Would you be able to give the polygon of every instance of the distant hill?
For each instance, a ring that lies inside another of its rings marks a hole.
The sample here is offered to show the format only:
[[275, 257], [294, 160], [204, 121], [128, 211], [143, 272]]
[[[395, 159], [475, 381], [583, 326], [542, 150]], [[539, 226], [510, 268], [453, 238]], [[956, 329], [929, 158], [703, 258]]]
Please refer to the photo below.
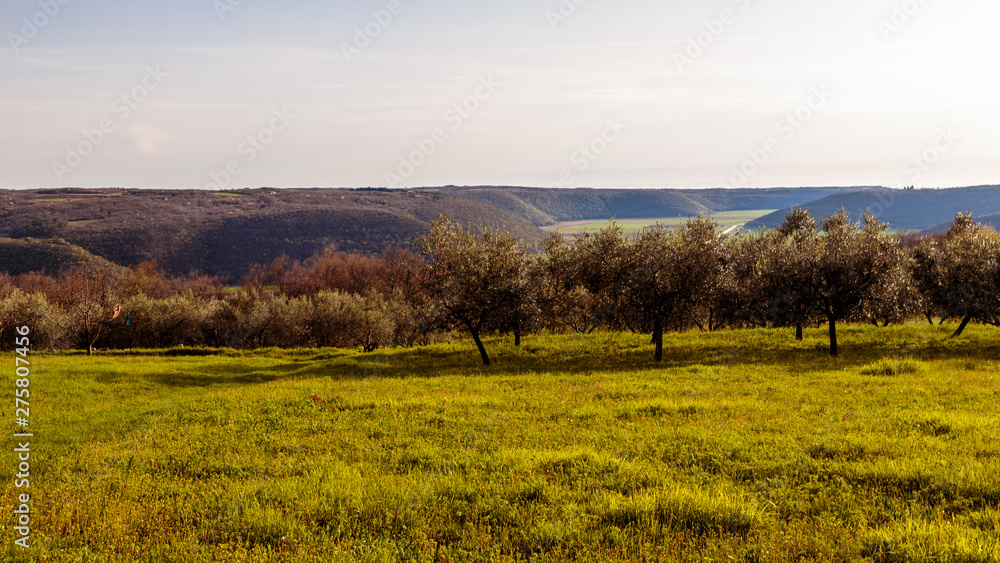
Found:
[[[944, 189], [914, 189], [906, 190], [872, 189], [835, 194], [800, 206], [818, 217], [832, 215], [842, 208], [846, 209], [854, 220], [860, 220], [868, 208], [881, 221], [890, 223], [893, 229], [917, 231], [945, 230], [958, 212], [970, 210], [977, 216], [1000, 213], [1000, 186], [982, 186], [978, 187]], [[745, 225], [747, 229], [755, 230], [761, 227], [773, 228], [781, 224], [791, 207], [789, 206]]]
[[680, 190], [666, 189], [571, 189], [496, 187], [456, 187], [450, 186], [433, 191], [458, 195], [481, 202], [505, 211], [538, 226], [547, 226], [561, 222], [582, 220], [683, 217], [694, 216], [698, 214], [739, 210], [778, 209], [806, 203], [835, 194], [857, 190], [861, 188], [804, 188]]
[[[993, 228], [996, 230], [1000, 231], [1000, 213], [992, 213], [994, 214], [982, 215], [983, 216], [975, 215], [975, 221], [982, 224]], [[922, 234], [932, 234], [946, 232], [951, 226], [953, 222], [953, 217], [952, 220], [936, 225], [923, 231]]]
[[747, 226], [778, 226], [791, 206], [800, 205], [822, 216], [846, 207], [857, 219], [869, 206], [895, 227], [917, 230], [945, 228], [957, 212], [971, 209], [978, 217], [1000, 212], [1000, 187], [983, 187], [948, 190], [918, 190], [896, 191], [868, 188], [806, 188], [674, 190], [632, 190], [459, 187], [408, 190], [368, 189], [252, 189], [218, 192], [198, 190], [139, 190], [117, 189], [0, 190], [0, 271], [15, 273], [43, 270], [55, 274], [80, 261], [105, 260], [130, 267], [152, 259], [173, 276], [198, 271], [236, 281], [246, 274], [252, 264], [269, 262], [283, 253], [302, 261], [330, 244], [344, 251], [377, 254], [392, 245], [409, 246], [429, 229], [430, 222], [444, 215], [477, 229], [488, 226], [506, 228], [530, 245], [541, 241], [546, 234], [537, 227], [571, 221], [665, 218], [739, 210], [782, 209]]
[[34, 272], [40, 272], [53, 276], [57, 276], [64, 272], [69, 271], [83, 264], [93, 264], [100, 267], [108, 265], [108, 261], [96, 256], [77, 246], [60, 239], [41, 240], [32, 238], [18, 239], [0, 238], [0, 264], [6, 274], [17, 275]]
[[[170, 274], [181, 275], [196, 270], [236, 281], [255, 263], [267, 263], [283, 253], [302, 261], [331, 243], [344, 251], [378, 254], [391, 245], [408, 246], [429, 230], [429, 224], [443, 215], [478, 229], [486, 226], [506, 228], [529, 244], [540, 242], [545, 233], [526, 221], [491, 206], [452, 194], [394, 190], [308, 189], [285, 190], [263, 189], [211, 192], [196, 190], [95, 190], [65, 189], [57, 190], [0, 191], [0, 236], [12, 239], [57, 238], [117, 264], [131, 266], [153, 259]], [[21, 252], [0, 263], [0, 271], [38, 270], [39, 256]]]

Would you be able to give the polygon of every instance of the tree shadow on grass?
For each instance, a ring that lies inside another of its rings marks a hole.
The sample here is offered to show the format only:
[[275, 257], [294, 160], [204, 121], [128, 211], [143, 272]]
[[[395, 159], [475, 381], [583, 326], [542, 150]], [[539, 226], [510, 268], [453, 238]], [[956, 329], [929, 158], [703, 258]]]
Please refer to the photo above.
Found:
[[[497, 339], [486, 343], [492, 362], [490, 366], [482, 365], [477, 351], [471, 342], [446, 347], [389, 350], [374, 354], [340, 358], [335, 362], [320, 362], [302, 367], [292, 378], [368, 379], [373, 378], [432, 378], [448, 376], [483, 377], [531, 376], [537, 373], [555, 373], [573, 375], [621, 371], [640, 372], [697, 366], [718, 366], [739, 367], [764, 363], [781, 365], [799, 363], [798, 358], [765, 352], [751, 352], [726, 345], [704, 346], [693, 349], [682, 346], [666, 346], [664, 362], [654, 362], [652, 346], [606, 347], [599, 345], [572, 350], [555, 351], [527, 344], [521, 348], [506, 346]], [[810, 351], [800, 352], [816, 356], [828, 368], [829, 360], [822, 354]]]
[[651, 372], [700, 366], [728, 369], [754, 369], [765, 375], [769, 367], [800, 373], [858, 369], [885, 357], [905, 356], [917, 360], [961, 359], [980, 360], [1000, 358], [1000, 343], [991, 334], [971, 339], [965, 342], [938, 338], [930, 335], [924, 341], [914, 342], [909, 332], [880, 332], [873, 343], [867, 327], [842, 330], [839, 356], [831, 358], [825, 329], [816, 329], [803, 342], [796, 342], [793, 331], [735, 331], [721, 337], [711, 333], [685, 333], [664, 344], [664, 362], [654, 362], [652, 345], [640, 337], [624, 343], [610, 339], [594, 339], [575, 347], [559, 348], [543, 343], [535, 346], [529, 336], [520, 349], [501, 338], [488, 339], [486, 343], [493, 365], [483, 366], [471, 341], [438, 348], [387, 351], [390, 365], [384, 370], [367, 367], [363, 356], [352, 358], [358, 365], [344, 365], [334, 371], [338, 376], [350, 378], [385, 377], [489, 376], [529, 376], [534, 373], [563, 373], [573, 375], [620, 371]]
[[[885, 357], [903, 355], [918, 360], [950, 358], [977, 360], [1000, 357], [1000, 344], [989, 335], [972, 338], [966, 341], [939, 339], [931, 335], [919, 342], [912, 341], [912, 331], [870, 333], [859, 329], [843, 330], [839, 357], [830, 358], [824, 330], [809, 331], [804, 341], [796, 342], [792, 331], [735, 331], [727, 333], [685, 333], [674, 335], [664, 343], [664, 362], [653, 361], [653, 346], [642, 336], [549, 337], [526, 338], [523, 347], [514, 347], [508, 338], [490, 338], [485, 341], [493, 365], [483, 367], [472, 341], [415, 348], [382, 350], [369, 354], [333, 349], [284, 351], [268, 350], [255, 352], [207, 351], [216, 360], [202, 364], [186, 364], [183, 369], [160, 371], [147, 377], [167, 387], [207, 387], [213, 385], [250, 386], [278, 381], [328, 378], [346, 380], [409, 378], [519, 376], [543, 373], [581, 375], [621, 371], [652, 373], [701, 366], [725, 369], [755, 369], [765, 376], [767, 368], [784, 369], [794, 374], [858, 368]], [[260, 365], [267, 360], [275, 361], [272, 365]], [[188, 355], [206, 355], [192, 350]], [[232, 362], [217, 361], [231, 356]]]
[[147, 376], [151, 381], [167, 387], [207, 387], [215, 385], [230, 386], [248, 386], [265, 384], [291, 376], [303, 368], [303, 363], [288, 363], [270, 366], [264, 368], [242, 364], [234, 362], [233, 364], [215, 364], [203, 366], [187, 371], [158, 371]]

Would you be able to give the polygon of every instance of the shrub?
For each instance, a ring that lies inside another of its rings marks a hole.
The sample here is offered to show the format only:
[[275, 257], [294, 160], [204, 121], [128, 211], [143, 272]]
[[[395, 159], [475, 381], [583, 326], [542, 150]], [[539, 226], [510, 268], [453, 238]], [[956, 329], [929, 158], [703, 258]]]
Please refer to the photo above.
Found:
[[13, 327], [28, 326], [31, 330], [30, 336], [33, 348], [55, 348], [61, 345], [69, 322], [66, 315], [56, 306], [49, 303], [41, 293], [28, 294], [19, 290], [15, 290], [0, 301], [0, 349], [9, 350], [14, 349]]
[[308, 329], [312, 306], [307, 298], [289, 298], [282, 296], [265, 301], [266, 313], [263, 340], [266, 346], [274, 346], [286, 348], [305, 347], [310, 346], [312, 339]]
[[267, 306], [256, 292], [241, 291], [220, 302], [209, 318], [207, 324], [209, 339], [212, 345], [218, 346], [251, 349], [265, 347], [268, 316]]
[[218, 302], [201, 300], [190, 293], [163, 299], [155, 299], [139, 294], [123, 301], [120, 315], [110, 323], [106, 333], [100, 340], [101, 345], [116, 349], [135, 348], [164, 348], [180, 346], [196, 346], [205, 344], [207, 322]]
[[[392, 344], [397, 326], [395, 321], [393, 308], [379, 293], [372, 289], [363, 296], [326, 291], [321, 292], [314, 297], [309, 331], [314, 341], [321, 346], [349, 347], [360, 346], [367, 352]], [[405, 312], [395, 311], [395, 315], [405, 315]]]

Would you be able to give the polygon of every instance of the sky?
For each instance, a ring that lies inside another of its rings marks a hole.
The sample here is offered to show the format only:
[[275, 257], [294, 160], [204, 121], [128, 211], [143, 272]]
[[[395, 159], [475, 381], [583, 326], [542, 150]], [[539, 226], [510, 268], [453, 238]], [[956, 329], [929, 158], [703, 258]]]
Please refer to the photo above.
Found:
[[1000, 3], [995, 0], [510, 0], [360, 0], [355, 2], [307, 0], [4, 0], [0, 15], [0, 188], [108, 187], [230, 189], [248, 187], [409, 187], [455, 185], [508, 185], [550, 187], [691, 188], [805, 186], [946, 187], [1000, 183]]

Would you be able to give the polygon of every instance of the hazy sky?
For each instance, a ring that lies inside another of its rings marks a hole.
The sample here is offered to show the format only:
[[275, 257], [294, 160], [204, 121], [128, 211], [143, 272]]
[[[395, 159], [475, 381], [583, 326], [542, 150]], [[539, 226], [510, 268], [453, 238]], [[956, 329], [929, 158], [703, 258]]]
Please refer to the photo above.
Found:
[[504, 0], [385, 0], [348, 2], [307, 0], [4, 0], [0, 15], [4, 43], [0, 52], [0, 187], [122, 186], [147, 188], [488, 185], [628, 187], [689, 187], [839, 185], [950, 186], [1000, 183], [1000, 3], [995, 0]]

